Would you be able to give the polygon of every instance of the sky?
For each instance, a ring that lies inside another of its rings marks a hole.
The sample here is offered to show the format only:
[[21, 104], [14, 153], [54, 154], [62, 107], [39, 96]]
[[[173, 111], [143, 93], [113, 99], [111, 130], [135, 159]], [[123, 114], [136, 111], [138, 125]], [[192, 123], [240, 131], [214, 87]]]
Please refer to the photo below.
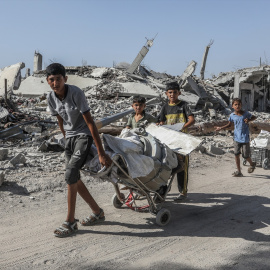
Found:
[[112, 67], [114, 63], [126, 62], [131, 63], [147, 40], [155, 37], [154, 43], [143, 61], [144, 66], [158, 72], [165, 72], [174, 76], [181, 75], [189, 63], [193, 60], [197, 62], [196, 75], [199, 75], [205, 49], [211, 40], [215, 41], [209, 50], [204, 77], [209, 78], [222, 72], [235, 71], [241, 68], [256, 66], [263, 64], [270, 64], [270, 49], [269, 20], [270, 0], [0, 0], [0, 35], [0, 68], [21, 62], [25, 63], [26, 68], [21, 71], [23, 76], [27, 67], [33, 72], [33, 62], [35, 50], [43, 55], [43, 68], [53, 62], [58, 62], [66, 66], [80, 66], [84, 64], [101, 67]]

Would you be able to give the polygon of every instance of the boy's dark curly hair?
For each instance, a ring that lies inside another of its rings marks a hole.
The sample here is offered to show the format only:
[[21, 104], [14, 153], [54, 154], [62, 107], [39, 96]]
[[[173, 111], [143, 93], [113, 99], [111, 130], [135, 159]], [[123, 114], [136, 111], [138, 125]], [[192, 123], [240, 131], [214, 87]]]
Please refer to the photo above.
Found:
[[47, 79], [50, 75], [59, 75], [59, 74], [63, 76], [64, 77], [66, 77], [66, 72], [65, 68], [62, 64], [58, 63], [53, 63], [49, 65], [46, 69], [46, 75]]
[[232, 106], [235, 102], [239, 102], [239, 104], [242, 104], [242, 100], [239, 98], [233, 98], [232, 101]]
[[167, 84], [166, 85], [165, 91], [171, 90], [175, 90], [180, 91], [180, 87], [178, 83], [176, 82], [171, 82]]
[[138, 95], [136, 96], [134, 96], [133, 99], [133, 103], [137, 103], [144, 104], [146, 103], [146, 99], [145, 98]]

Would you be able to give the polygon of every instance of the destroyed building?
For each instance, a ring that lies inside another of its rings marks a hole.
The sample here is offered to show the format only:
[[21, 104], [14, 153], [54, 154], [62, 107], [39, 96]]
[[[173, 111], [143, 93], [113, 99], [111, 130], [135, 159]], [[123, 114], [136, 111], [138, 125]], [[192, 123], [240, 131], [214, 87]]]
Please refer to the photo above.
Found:
[[241, 98], [244, 109], [250, 111], [256, 111], [260, 112], [269, 111], [270, 107], [270, 93], [269, 89], [270, 81], [270, 66], [262, 66], [257, 68], [248, 68], [239, 70], [235, 73], [234, 80], [234, 97], [237, 97]]
[[[112, 68], [92, 66], [76, 66], [66, 67], [69, 84], [76, 85], [84, 91], [89, 103], [92, 115], [96, 121], [127, 111], [131, 112], [131, 96], [140, 95], [150, 99], [156, 99], [147, 106], [147, 111], [155, 116], [159, 114], [161, 108], [167, 98], [164, 92], [166, 83], [174, 81], [179, 82], [181, 90], [180, 99], [186, 101], [193, 110], [198, 124], [206, 123], [210, 121], [221, 121], [226, 120], [231, 112], [231, 98], [236, 97], [241, 97], [244, 109], [251, 111], [260, 112], [259, 120], [265, 121], [269, 120], [269, 115], [261, 112], [270, 112], [270, 77], [269, 72], [270, 66], [264, 66], [242, 69], [235, 72], [220, 73], [217, 77], [210, 79], [204, 79], [204, 72], [208, 50], [213, 43], [212, 39], [207, 46], [203, 57], [203, 61], [199, 77], [194, 75], [197, 65], [195, 61], [191, 62], [180, 76], [173, 76], [169, 74], [156, 72], [145, 67], [141, 63], [153, 44], [154, 39], [147, 39], [146, 43], [141, 49], [131, 65], [124, 62], [116, 64]], [[0, 138], [16, 136], [20, 138], [27, 136], [30, 130], [35, 131], [38, 125], [43, 131], [45, 128], [44, 123], [55, 123], [55, 119], [51, 117], [47, 109], [46, 95], [51, 91], [46, 81], [45, 70], [42, 70], [42, 55], [35, 51], [34, 58], [34, 72], [30, 76], [30, 68], [27, 69], [25, 78], [21, 78], [21, 69], [25, 67], [24, 63], [19, 63], [0, 70]], [[113, 117], [118, 134], [127, 119], [124, 115], [123, 118]], [[27, 130], [26, 126], [30, 124], [36, 126]], [[17, 125], [17, 128], [7, 129]]]
[[[111, 68], [106, 67], [86, 66], [66, 67], [69, 84], [77, 85], [85, 92], [92, 114], [100, 133], [118, 135], [126, 124], [127, 120], [127, 115], [131, 113], [132, 96], [139, 95], [148, 98], [146, 111], [157, 117], [162, 107], [167, 98], [164, 91], [166, 83], [174, 81], [179, 82], [181, 90], [180, 98], [188, 103], [194, 112], [196, 124], [189, 129], [189, 134], [202, 136], [203, 143], [198, 151], [203, 154], [206, 150], [215, 155], [221, 155], [230, 150], [230, 146], [222, 140], [215, 140], [212, 134], [216, 125], [221, 125], [226, 122], [231, 111], [231, 99], [236, 96], [241, 98], [245, 109], [250, 111], [258, 117], [257, 122], [250, 124], [251, 132], [257, 134], [262, 130], [270, 131], [270, 121], [269, 117], [270, 107], [269, 84], [269, 74], [270, 66], [265, 66], [242, 69], [235, 72], [222, 73], [211, 79], [203, 79], [194, 75], [197, 63], [192, 60], [180, 76], [173, 76], [169, 74], [156, 72], [147, 68], [135, 61], [137, 65], [132, 74], [128, 63], [120, 63]], [[6, 174], [13, 174], [9, 170], [19, 169], [24, 170], [25, 166], [31, 161], [31, 166], [38, 171], [47, 166], [46, 161], [56, 157], [63, 163], [64, 157], [60, 154], [63, 150], [63, 137], [59, 129], [55, 118], [51, 116], [47, 107], [46, 95], [51, 91], [46, 80], [45, 70], [41, 69], [40, 55], [34, 55], [37, 67], [31, 76], [28, 68], [24, 79], [21, 75], [21, 69], [25, 67], [24, 63], [19, 63], [0, 70], [0, 164], [3, 171], [0, 170], [0, 183], [3, 183]]]

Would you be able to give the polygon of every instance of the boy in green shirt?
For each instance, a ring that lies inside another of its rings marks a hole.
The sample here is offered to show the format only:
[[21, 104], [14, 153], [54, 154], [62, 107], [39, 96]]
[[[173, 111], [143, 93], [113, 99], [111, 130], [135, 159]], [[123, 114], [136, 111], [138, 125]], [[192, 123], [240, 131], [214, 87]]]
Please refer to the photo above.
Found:
[[146, 99], [144, 97], [138, 96], [134, 96], [133, 98], [133, 102], [132, 106], [135, 112], [130, 116], [127, 123], [126, 128], [131, 129], [138, 128], [142, 125], [143, 125], [146, 120], [149, 123], [156, 123], [157, 121], [157, 119], [151, 115], [145, 112], [146, 103]]
[[[187, 103], [178, 99], [179, 95], [181, 94], [179, 84], [176, 82], [171, 82], [166, 85], [166, 94], [169, 100], [169, 102], [164, 105], [161, 110], [159, 117], [159, 124], [162, 125], [166, 124], [169, 125], [173, 125], [177, 123], [184, 123], [183, 127], [181, 131], [185, 133], [187, 128], [195, 123], [194, 115], [191, 110]], [[187, 199], [188, 170], [189, 164], [189, 155], [185, 156], [183, 161], [184, 163], [184, 170], [178, 173], [177, 174], [178, 189], [180, 193], [178, 197], [175, 198], [175, 201], [181, 201]]]

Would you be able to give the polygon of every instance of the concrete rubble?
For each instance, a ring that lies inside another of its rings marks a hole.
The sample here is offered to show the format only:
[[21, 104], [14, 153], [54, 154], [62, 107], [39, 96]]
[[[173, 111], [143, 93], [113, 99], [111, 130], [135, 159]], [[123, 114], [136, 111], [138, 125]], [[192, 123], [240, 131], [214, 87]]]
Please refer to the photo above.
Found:
[[[91, 113], [96, 122], [123, 112], [131, 113], [132, 96], [139, 94], [149, 99], [156, 98], [147, 107], [146, 111], [157, 117], [166, 99], [164, 92], [166, 83], [173, 81], [179, 82], [181, 89], [181, 98], [189, 103], [194, 112], [196, 124], [189, 132], [195, 136], [199, 135], [203, 143], [198, 146], [197, 151], [203, 155], [207, 154], [217, 156], [232, 151], [232, 141], [233, 135], [231, 131], [222, 131], [218, 136], [213, 130], [214, 126], [226, 122], [231, 111], [231, 101], [234, 96], [242, 99], [244, 109], [249, 110], [257, 117], [256, 122], [262, 124], [252, 129], [254, 139], [263, 127], [267, 130], [270, 125], [270, 66], [265, 66], [242, 69], [235, 72], [224, 72], [211, 79], [202, 79], [194, 75], [197, 65], [196, 61], [191, 61], [184, 72], [179, 76], [174, 76], [164, 73], [156, 72], [136, 63], [132, 66], [125, 62], [117, 64], [112, 68], [91, 66], [66, 67], [68, 79], [68, 83], [76, 85], [84, 91], [91, 109]], [[55, 118], [51, 117], [47, 107], [46, 95], [51, 91], [46, 81], [45, 71], [37, 67], [31, 76], [28, 69], [25, 78], [21, 78], [20, 71], [24, 66], [23, 62], [0, 70], [0, 184], [4, 181], [4, 174], [13, 174], [14, 170], [39, 172], [48, 169], [58, 174], [63, 174], [63, 166], [64, 161], [63, 150], [64, 141]], [[128, 119], [128, 114], [111, 123], [109, 121], [99, 129], [100, 133], [120, 134]], [[7, 87], [2, 82], [7, 78], [8, 81]], [[8, 97], [5, 92], [5, 86], [8, 90]]]
[[22, 62], [17, 64], [16, 64], [0, 69], [0, 96], [4, 96], [4, 95], [9, 93], [13, 90], [17, 90], [19, 88], [21, 81], [21, 68], [22, 70], [25, 66], [26, 65]]

